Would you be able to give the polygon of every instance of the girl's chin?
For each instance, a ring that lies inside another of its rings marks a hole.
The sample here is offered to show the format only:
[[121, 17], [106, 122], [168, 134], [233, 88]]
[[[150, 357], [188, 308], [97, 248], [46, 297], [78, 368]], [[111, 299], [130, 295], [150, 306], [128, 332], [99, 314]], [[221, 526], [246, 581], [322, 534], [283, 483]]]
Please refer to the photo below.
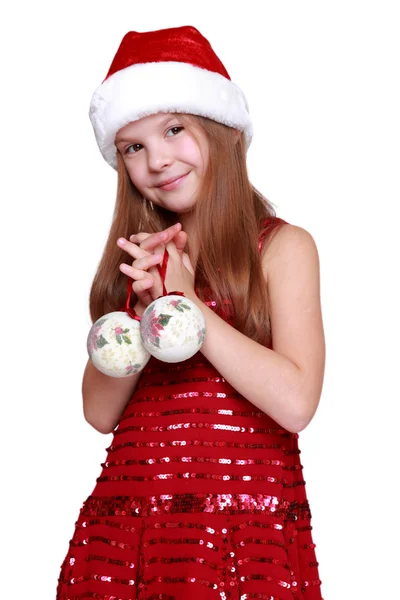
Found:
[[172, 212], [179, 214], [183, 214], [188, 213], [194, 210], [197, 201], [187, 202], [180, 202], [178, 200], [174, 202], [173, 201], [160, 203], [154, 203], [159, 206]]

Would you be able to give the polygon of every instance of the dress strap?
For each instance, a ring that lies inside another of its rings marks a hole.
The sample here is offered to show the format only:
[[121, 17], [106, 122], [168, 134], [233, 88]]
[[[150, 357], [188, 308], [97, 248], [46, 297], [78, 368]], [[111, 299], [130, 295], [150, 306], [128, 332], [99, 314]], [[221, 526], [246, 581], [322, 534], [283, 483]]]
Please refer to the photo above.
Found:
[[262, 225], [261, 231], [259, 235], [258, 242], [259, 251], [261, 252], [262, 248], [267, 237], [271, 232], [274, 228], [280, 224], [288, 224], [288, 222], [278, 217], [270, 217], [263, 220]]

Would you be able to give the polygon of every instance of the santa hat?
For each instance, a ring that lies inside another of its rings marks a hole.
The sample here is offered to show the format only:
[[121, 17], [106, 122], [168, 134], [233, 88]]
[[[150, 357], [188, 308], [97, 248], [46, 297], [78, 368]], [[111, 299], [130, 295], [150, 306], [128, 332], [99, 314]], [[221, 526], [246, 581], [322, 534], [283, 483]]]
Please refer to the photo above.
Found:
[[200, 115], [244, 132], [247, 148], [250, 144], [252, 136], [252, 125], [245, 96], [238, 86], [232, 82], [227, 71], [207, 40], [194, 27], [185, 26], [150, 32], [128, 32], [123, 38], [105, 79], [92, 96], [89, 114], [99, 148], [105, 160], [116, 170], [117, 164], [115, 137], [120, 128], [133, 121], [160, 112]]

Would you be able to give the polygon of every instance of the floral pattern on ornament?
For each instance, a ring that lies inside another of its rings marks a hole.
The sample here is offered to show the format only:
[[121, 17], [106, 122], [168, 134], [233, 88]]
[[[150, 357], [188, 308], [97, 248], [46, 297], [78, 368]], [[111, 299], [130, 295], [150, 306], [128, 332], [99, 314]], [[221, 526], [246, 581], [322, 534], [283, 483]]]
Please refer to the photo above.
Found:
[[170, 306], [182, 313], [185, 311], [183, 310], [191, 310], [191, 307], [188, 305], [184, 303], [186, 302], [182, 299], [178, 299], [180, 300], [171, 300], [169, 303]]
[[103, 325], [107, 320], [106, 318], [98, 320], [92, 327], [87, 341], [87, 347], [89, 356], [91, 356], [93, 352], [99, 349], [104, 347], [108, 343], [102, 334], [99, 336], [99, 332]]
[[203, 343], [205, 338], [206, 329], [204, 328], [203, 328], [201, 330], [199, 329], [197, 333], [198, 339], [198, 343], [200, 347]]
[[176, 338], [181, 338], [183, 333], [184, 333], [184, 325], [185, 325], [183, 320], [175, 319], [175, 321], [170, 324], [170, 333]]
[[164, 326], [168, 325], [169, 321], [172, 317], [172, 315], [168, 315], [161, 313], [157, 316], [154, 307], [151, 312], [146, 314], [146, 320], [141, 322], [142, 336], [147, 342], [160, 349], [160, 337], [159, 333], [164, 330]]
[[108, 348], [104, 348], [100, 354], [100, 359], [105, 363], [110, 363], [114, 362], [116, 357], [115, 352], [112, 346]]
[[114, 327], [114, 331], [116, 338], [117, 343], [121, 345], [124, 341], [127, 344], [132, 344], [131, 338], [127, 335], [126, 334], [130, 332], [129, 328], [127, 328], [123, 329], [123, 328], [119, 326], [115, 328]]
[[143, 364], [137, 363], [138, 364], [134, 364], [130, 363], [129, 365], [125, 367], [125, 368], [127, 375], [138, 373], [143, 368]]

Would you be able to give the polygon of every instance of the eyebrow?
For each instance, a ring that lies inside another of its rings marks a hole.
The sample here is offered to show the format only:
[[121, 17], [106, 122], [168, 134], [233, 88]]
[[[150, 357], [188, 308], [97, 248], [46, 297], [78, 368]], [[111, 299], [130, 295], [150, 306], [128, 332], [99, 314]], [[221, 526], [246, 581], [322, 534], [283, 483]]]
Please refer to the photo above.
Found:
[[[177, 118], [177, 116], [172, 113], [171, 113], [162, 121], [157, 125], [161, 128], [165, 126], [168, 122], [175, 118]], [[127, 138], [116, 138], [115, 140], [115, 144], [120, 144], [118, 143], [130, 141], [132, 138], [132, 136], [131, 136]]]

